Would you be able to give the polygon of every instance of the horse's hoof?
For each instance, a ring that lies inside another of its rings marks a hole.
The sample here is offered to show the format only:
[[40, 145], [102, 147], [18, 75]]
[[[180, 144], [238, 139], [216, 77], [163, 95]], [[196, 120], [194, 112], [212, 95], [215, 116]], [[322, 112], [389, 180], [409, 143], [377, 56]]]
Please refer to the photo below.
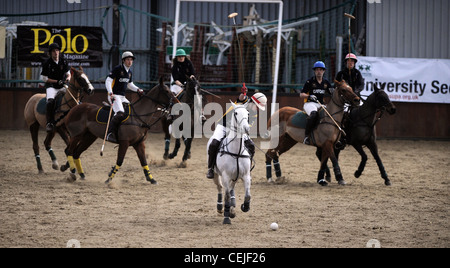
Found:
[[235, 218], [236, 216], [236, 212], [235, 207], [232, 206], [230, 209], [230, 218]]
[[60, 166], [60, 171], [63, 172], [65, 172], [68, 168], [69, 170], [69, 165], [68, 164]]
[[85, 174], [84, 173], [80, 173], [82, 174], [78, 174], [80, 175], [80, 179], [84, 181], [86, 180]]
[[362, 174], [362, 172], [358, 170], [354, 173], [355, 178], [359, 178]]
[[341, 179], [343, 180], [339, 180], [338, 183], [339, 185], [343, 185], [343, 186], [347, 184], [345, 181], [346, 180]]
[[231, 224], [231, 222], [230, 218], [226, 217], [225, 216], [223, 223], [224, 224]]
[[241, 205], [241, 210], [246, 213], [247, 212], [250, 210], [250, 206], [248, 204], [247, 206], [244, 204]]
[[69, 173], [69, 177], [67, 179], [68, 182], [71, 183], [75, 182], [76, 180], [77, 179], [75, 174], [73, 173]]
[[169, 155], [168, 154], [164, 154], [163, 158], [164, 160], [168, 160], [169, 159]]
[[109, 184], [112, 180], [113, 179], [109, 178], [105, 181], [105, 184]]
[[60, 169], [59, 164], [57, 161], [53, 161], [52, 166], [53, 169], [55, 170], [59, 170]]
[[223, 213], [223, 204], [217, 204], [217, 212], [221, 214]]
[[328, 182], [324, 179], [322, 179], [318, 181], [318, 185], [319, 184], [322, 186], [328, 186]]
[[331, 181], [331, 177], [330, 176], [326, 176], [325, 179], [329, 184]]
[[177, 156], [173, 154], [169, 154], [168, 158], [171, 159], [173, 159]]
[[39, 172], [39, 174], [45, 174], [44, 170], [41, 169], [37, 172]]
[[147, 178], [147, 182], [148, 181], [153, 185], [157, 185], [158, 184], [156, 180], [152, 179], [148, 180]]
[[387, 186], [391, 186], [392, 185], [389, 179], [386, 179], [385, 182], [386, 187]]

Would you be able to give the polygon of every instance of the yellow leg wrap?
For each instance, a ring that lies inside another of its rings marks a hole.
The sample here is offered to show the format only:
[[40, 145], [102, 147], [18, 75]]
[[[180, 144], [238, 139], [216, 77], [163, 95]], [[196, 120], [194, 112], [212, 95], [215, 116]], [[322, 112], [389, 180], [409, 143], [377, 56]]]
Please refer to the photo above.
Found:
[[148, 165], [144, 166], [143, 165], [144, 174], [150, 178], [151, 179], [153, 179], [153, 177], [151, 173], [150, 172]]
[[73, 157], [71, 156], [69, 156], [67, 157], [70, 168], [70, 170], [72, 170], [76, 169], [76, 168]]
[[79, 174], [83, 174], [84, 172], [84, 171], [81, 164], [81, 160], [79, 159], [74, 159], [74, 162], [77, 170]]
[[116, 165], [111, 171], [109, 175], [109, 179], [110, 179], [112, 180], [115, 176], [118, 171], [119, 171], [120, 167], [121, 166]]

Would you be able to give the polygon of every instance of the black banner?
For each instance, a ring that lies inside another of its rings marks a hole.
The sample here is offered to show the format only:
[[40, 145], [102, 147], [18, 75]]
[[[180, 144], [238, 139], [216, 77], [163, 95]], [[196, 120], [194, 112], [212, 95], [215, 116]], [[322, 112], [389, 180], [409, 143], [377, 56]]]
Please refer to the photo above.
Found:
[[51, 43], [57, 43], [60, 45], [62, 54], [69, 64], [69, 66], [78, 67], [102, 67], [103, 63], [103, 54], [102, 45], [103, 41], [102, 34], [102, 28], [98, 27], [54, 26], [17, 26], [17, 36], [19, 48], [18, 53], [18, 64], [22, 67], [39, 67], [49, 58], [48, 47]]

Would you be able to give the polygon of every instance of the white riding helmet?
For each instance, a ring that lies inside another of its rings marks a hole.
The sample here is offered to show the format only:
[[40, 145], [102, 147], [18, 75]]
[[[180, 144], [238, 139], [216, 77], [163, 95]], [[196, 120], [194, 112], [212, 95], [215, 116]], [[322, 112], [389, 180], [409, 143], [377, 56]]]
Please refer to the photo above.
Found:
[[260, 92], [256, 93], [251, 97], [251, 99], [256, 106], [263, 111], [267, 110], [266, 109], [267, 101], [267, 97], [262, 93], [258, 93]]
[[130, 57], [134, 59], [132, 60], [135, 60], [135, 58], [132, 52], [128, 51], [127, 51], [123, 53], [122, 56], [122, 60], [123, 60]]

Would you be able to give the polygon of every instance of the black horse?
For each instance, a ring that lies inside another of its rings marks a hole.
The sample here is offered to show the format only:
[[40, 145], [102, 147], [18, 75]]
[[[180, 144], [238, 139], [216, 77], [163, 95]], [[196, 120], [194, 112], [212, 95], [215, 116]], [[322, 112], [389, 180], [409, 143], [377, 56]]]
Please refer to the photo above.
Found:
[[357, 171], [356, 171], [354, 175], [357, 179], [362, 175], [368, 158], [362, 147], [367, 146], [371, 152], [377, 163], [382, 177], [385, 181], [385, 186], [390, 186], [391, 184], [380, 157], [378, 153], [378, 149], [376, 141], [376, 131], [375, 127], [377, 123], [386, 111], [391, 115], [396, 114], [396, 107], [390, 100], [385, 91], [375, 87], [373, 93], [365, 100], [363, 105], [352, 110], [349, 114], [344, 124], [344, 128], [347, 134], [346, 140], [348, 144], [352, 145], [358, 152], [361, 156], [361, 161]]
[[[182, 92], [178, 98], [180, 102], [188, 105], [190, 110], [191, 128], [190, 137], [183, 137], [185, 148], [182, 160], [184, 164], [184, 162], [191, 158], [191, 148], [192, 142], [194, 135], [194, 124], [202, 124], [201, 111], [197, 106], [197, 110], [194, 104], [199, 103], [203, 108], [205, 101], [199, 81], [195, 78], [188, 78], [187, 81], [184, 92]], [[176, 157], [181, 146], [181, 139], [179, 138], [176, 139], [175, 146], [173, 152], [169, 154], [170, 142], [170, 137], [169, 126], [180, 116], [176, 116], [171, 120], [163, 117], [162, 123], [165, 134], [165, 139], [166, 143], [165, 150], [164, 159], [173, 159]], [[183, 125], [181, 125], [179, 130], [183, 130]]]

